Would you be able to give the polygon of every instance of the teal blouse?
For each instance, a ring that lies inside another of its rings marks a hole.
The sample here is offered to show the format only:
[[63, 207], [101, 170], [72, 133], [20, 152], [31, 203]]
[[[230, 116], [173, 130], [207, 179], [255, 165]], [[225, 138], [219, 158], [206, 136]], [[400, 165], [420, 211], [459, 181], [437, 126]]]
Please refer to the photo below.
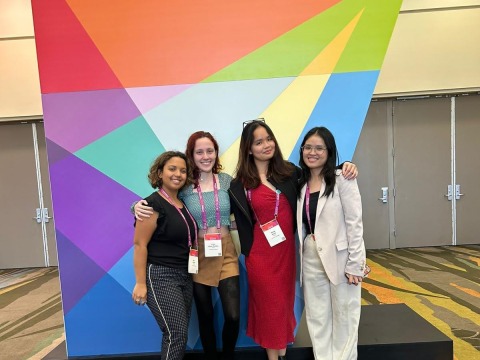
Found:
[[[225, 173], [218, 173], [219, 185], [219, 192], [218, 190], [221, 226], [222, 225], [230, 226], [230, 201], [228, 191], [232, 177]], [[179, 197], [185, 204], [197, 223], [199, 229], [203, 229], [201, 209], [198, 193], [193, 191], [193, 185], [181, 191]], [[214, 193], [212, 190], [208, 192], [202, 192], [203, 197], [205, 204], [207, 219], [207, 223], [208, 227], [215, 227], [216, 223], [215, 208]]]

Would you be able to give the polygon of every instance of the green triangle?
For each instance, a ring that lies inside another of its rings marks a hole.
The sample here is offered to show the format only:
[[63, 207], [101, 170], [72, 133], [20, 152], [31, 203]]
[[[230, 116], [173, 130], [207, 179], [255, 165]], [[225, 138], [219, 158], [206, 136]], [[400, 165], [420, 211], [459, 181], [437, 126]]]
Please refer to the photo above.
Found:
[[142, 116], [128, 123], [76, 152], [75, 155], [95, 168], [141, 197], [149, 195], [153, 190], [147, 180], [147, 175], [151, 164], [156, 157], [165, 151], [165, 149]]
[[402, 0], [364, 0], [359, 2], [364, 4], [365, 9], [335, 69], [334, 73], [376, 70], [381, 68], [399, 11]]
[[242, 58], [202, 81], [211, 82], [268, 78], [298, 76], [304, 69], [360, 11], [364, 2], [356, 0], [345, 0], [326, 10]]

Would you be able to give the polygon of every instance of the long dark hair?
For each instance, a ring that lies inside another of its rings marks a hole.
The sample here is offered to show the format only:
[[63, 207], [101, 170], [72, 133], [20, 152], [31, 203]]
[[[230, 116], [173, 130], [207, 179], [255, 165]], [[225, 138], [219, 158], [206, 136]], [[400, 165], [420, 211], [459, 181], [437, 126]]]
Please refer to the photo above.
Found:
[[313, 136], [316, 135], [322, 138], [325, 143], [328, 153], [326, 162], [320, 174], [324, 178], [326, 185], [325, 190], [322, 196], [328, 197], [329, 195], [333, 195], [336, 179], [336, 175], [335, 173], [338, 162], [338, 152], [333, 134], [325, 127], [315, 127], [309, 130], [303, 139], [300, 149], [300, 159], [299, 164], [302, 170], [302, 175], [299, 184], [300, 188], [311, 179], [311, 172], [309, 168], [305, 163], [303, 159], [303, 151], [302, 149], [308, 139]]
[[192, 134], [191, 134], [187, 142], [185, 153], [192, 169], [193, 175], [194, 187], [196, 188], [198, 185], [198, 180], [200, 176], [200, 171], [196, 165], [194, 159], [194, 152], [196, 141], [202, 138], [207, 138], [213, 143], [216, 154], [215, 161], [212, 170], [213, 174], [218, 174], [223, 168], [219, 160], [219, 146], [217, 142], [213, 136], [208, 132], [202, 131], [198, 131]]
[[235, 177], [240, 180], [245, 188], [250, 189], [258, 187], [261, 182], [258, 170], [255, 164], [254, 159], [250, 152], [254, 139], [254, 131], [259, 127], [263, 127], [275, 143], [275, 149], [273, 157], [269, 162], [267, 173], [267, 177], [278, 183], [280, 183], [291, 175], [295, 168], [292, 164], [284, 160], [283, 156], [277, 141], [270, 127], [265, 122], [256, 120], [247, 124], [242, 131], [240, 144], [238, 161], [235, 172]]

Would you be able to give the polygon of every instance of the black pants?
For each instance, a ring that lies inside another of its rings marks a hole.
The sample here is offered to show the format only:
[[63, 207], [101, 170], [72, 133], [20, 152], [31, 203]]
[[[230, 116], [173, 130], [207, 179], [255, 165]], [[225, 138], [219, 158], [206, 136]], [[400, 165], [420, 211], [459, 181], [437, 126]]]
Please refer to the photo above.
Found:
[[[234, 353], [239, 331], [240, 303], [239, 275], [219, 281], [218, 290], [223, 310], [225, 320], [222, 333], [223, 351], [222, 359], [233, 359]], [[194, 283], [194, 297], [198, 315], [200, 336], [206, 360], [217, 360], [218, 356], [215, 331], [214, 326], [214, 310], [211, 293], [212, 286]]]
[[185, 270], [170, 268], [159, 265], [148, 264], [147, 269], [147, 304], [154, 316], [163, 334], [161, 354], [161, 360], [183, 360], [188, 337], [188, 328], [191, 311], [192, 299], [193, 282], [190, 274]]

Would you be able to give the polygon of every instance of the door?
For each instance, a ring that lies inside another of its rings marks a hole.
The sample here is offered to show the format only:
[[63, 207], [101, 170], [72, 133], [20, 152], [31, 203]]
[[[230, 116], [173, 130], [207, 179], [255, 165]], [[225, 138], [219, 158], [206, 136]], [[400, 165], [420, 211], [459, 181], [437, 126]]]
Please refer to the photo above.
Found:
[[480, 128], [480, 95], [471, 95], [469, 96], [460, 96], [455, 98], [456, 148], [456, 184], [459, 188], [461, 195], [456, 202], [456, 244], [476, 244], [480, 243], [480, 238], [478, 235], [478, 227], [480, 196], [479, 177], [480, 179], [480, 158], [478, 155]]
[[395, 219], [396, 247], [442, 246], [452, 244], [452, 202], [445, 196], [448, 186], [451, 182], [451, 125], [450, 98], [430, 98], [418, 100], [393, 100], [394, 153], [395, 209]]
[[38, 143], [38, 155], [39, 153], [38, 161], [40, 169], [43, 198], [43, 207], [48, 210], [48, 214], [51, 219], [47, 222], [44, 223], [44, 228], [48, 254], [48, 266], [58, 266], [58, 260], [56, 244], [55, 229], [53, 218], [53, 209], [52, 202], [48, 160], [47, 156], [46, 141], [43, 121], [42, 123], [36, 123], [36, 128]]
[[391, 154], [389, 142], [389, 132], [391, 121], [391, 100], [379, 100], [371, 102], [354, 155], [353, 160], [359, 170], [358, 183], [362, 200], [364, 235], [365, 247], [369, 249], [390, 248], [389, 204], [393, 199], [390, 194], [392, 191], [388, 181], [388, 171]]
[[[3, 210], [0, 219], [0, 268], [44, 267], [56, 264], [56, 251], [53, 233], [49, 240], [45, 242], [45, 234], [42, 230], [42, 223], [36, 222], [36, 209], [40, 207], [39, 186], [37, 179], [37, 163], [43, 163], [43, 184], [48, 182], [45, 151], [45, 141], [43, 133], [43, 124], [39, 123], [34, 125], [30, 123], [15, 123], [11, 124], [0, 125], [0, 167], [1, 171], [0, 180], [0, 197]], [[35, 152], [34, 127], [39, 128], [44, 140], [40, 142], [42, 149]], [[50, 186], [43, 186], [43, 197], [51, 204]], [[53, 232], [53, 223], [50, 223], [51, 230]], [[48, 262], [49, 258], [55, 261]]]

